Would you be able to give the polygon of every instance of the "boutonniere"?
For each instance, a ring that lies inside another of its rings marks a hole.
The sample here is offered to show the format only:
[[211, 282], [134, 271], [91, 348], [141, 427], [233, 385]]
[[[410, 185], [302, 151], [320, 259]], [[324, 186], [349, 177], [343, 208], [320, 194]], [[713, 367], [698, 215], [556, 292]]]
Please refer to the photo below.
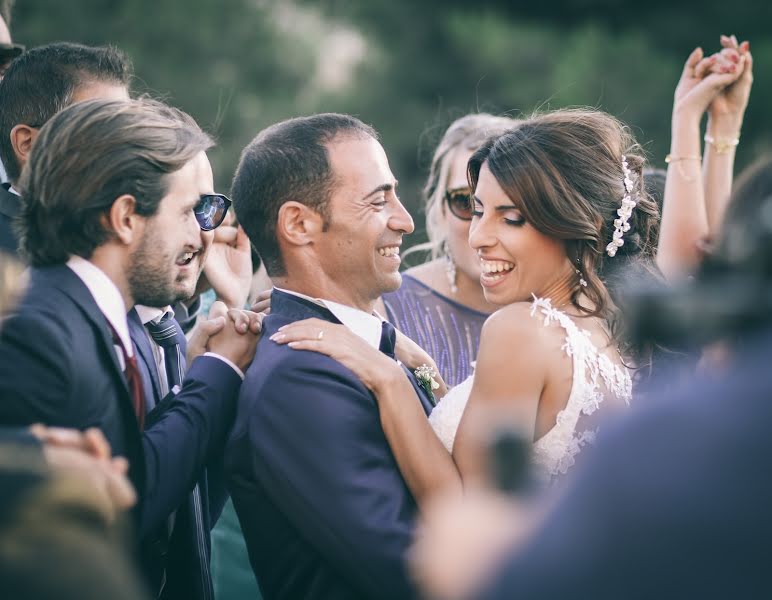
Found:
[[436, 370], [425, 363], [414, 370], [414, 374], [420, 386], [425, 390], [433, 405], [436, 405], [436, 400], [433, 392], [440, 387], [435, 378], [437, 374]]

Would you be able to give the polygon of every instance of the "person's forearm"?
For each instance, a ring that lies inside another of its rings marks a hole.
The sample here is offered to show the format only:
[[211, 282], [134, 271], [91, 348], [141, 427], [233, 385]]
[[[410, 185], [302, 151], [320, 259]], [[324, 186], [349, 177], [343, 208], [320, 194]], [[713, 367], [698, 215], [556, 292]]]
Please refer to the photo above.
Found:
[[736, 146], [735, 142], [739, 139], [742, 120], [734, 116], [711, 116], [708, 121], [706, 135], [715, 141], [712, 143], [706, 142], [703, 164], [703, 181], [709, 234], [714, 237], [720, 232], [731, 193]]
[[385, 385], [376, 391], [382, 427], [404, 478], [420, 508], [434, 494], [439, 491], [447, 493], [454, 491], [461, 492], [461, 478], [451, 456], [433, 431], [410, 382], [404, 374], [400, 377], [394, 379], [390, 385]]
[[695, 269], [700, 259], [698, 242], [708, 234], [708, 225], [701, 174], [699, 117], [673, 114], [670, 160], [667, 173], [657, 256], [657, 262], [664, 275], [671, 280]]

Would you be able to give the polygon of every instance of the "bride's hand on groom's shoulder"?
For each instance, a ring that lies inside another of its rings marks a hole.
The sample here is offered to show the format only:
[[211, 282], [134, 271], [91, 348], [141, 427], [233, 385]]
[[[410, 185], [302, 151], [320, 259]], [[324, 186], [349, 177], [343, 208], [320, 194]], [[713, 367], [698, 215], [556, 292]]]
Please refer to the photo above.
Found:
[[381, 391], [392, 385], [394, 381], [405, 376], [398, 363], [371, 346], [344, 326], [319, 319], [312, 318], [285, 325], [269, 338], [277, 344], [287, 345], [296, 350], [305, 350], [317, 352], [328, 356], [339, 362], [356, 374], [365, 386], [377, 395]]

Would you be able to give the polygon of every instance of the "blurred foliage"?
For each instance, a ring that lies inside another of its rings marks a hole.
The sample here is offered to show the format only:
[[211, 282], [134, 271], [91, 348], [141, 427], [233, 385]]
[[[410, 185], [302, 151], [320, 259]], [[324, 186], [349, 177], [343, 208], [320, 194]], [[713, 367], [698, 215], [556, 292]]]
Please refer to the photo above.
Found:
[[472, 110], [525, 115], [537, 108], [589, 105], [605, 109], [630, 124], [659, 167], [668, 148], [672, 94], [684, 60], [695, 44], [714, 52], [721, 32], [751, 40], [756, 78], [738, 155], [739, 167], [771, 147], [772, 115], [763, 107], [772, 105], [772, 81], [765, 76], [772, 61], [772, 39], [769, 30], [772, 2], [702, 0], [700, 4], [650, 0], [644, 4], [607, 0], [568, 0], [544, 2], [433, 0], [142, 0], [17, 0], [13, 24], [14, 39], [31, 46], [63, 39], [91, 44], [114, 43], [134, 59], [137, 81], [134, 90], [159, 95], [189, 112], [220, 141], [212, 156], [218, 188], [227, 189], [241, 149], [262, 128], [283, 118], [323, 111], [342, 111], [358, 115], [380, 131], [403, 197], [421, 229], [420, 190], [434, 145], [451, 120]]

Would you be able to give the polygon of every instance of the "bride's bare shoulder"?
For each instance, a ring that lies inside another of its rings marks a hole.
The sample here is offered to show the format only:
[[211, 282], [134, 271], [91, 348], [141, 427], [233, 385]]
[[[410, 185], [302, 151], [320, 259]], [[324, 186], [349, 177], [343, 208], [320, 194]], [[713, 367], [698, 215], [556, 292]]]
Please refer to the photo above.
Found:
[[495, 338], [505, 334], [510, 336], [512, 335], [533, 333], [540, 329], [538, 315], [534, 314], [535, 308], [533, 302], [515, 302], [499, 309], [490, 316], [486, 321], [484, 325], [484, 331]]

